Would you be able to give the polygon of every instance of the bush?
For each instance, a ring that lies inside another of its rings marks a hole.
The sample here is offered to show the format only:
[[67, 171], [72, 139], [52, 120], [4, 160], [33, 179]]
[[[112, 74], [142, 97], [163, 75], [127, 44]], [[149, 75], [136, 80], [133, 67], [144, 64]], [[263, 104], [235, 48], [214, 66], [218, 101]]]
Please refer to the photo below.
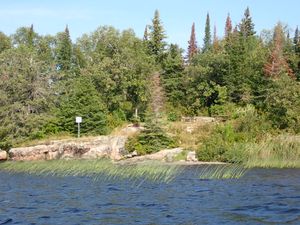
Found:
[[265, 134], [270, 133], [272, 126], [266, 119], [263, 115], [259, 115], [253, 106], [249, 105], [249, 106], [242, 108], [237, 108], [232, 115], [234, 119], [228, 121], [224, 124], [219, 125], [215, 128], [210, 136], [203, 143], [196, 152], [197, 156], [199, 160], [208, 161], [219, 161], [239, 163], [247, 161], [248, 155], [248, 148], [252, 145], [260, 142], [264, 140]]

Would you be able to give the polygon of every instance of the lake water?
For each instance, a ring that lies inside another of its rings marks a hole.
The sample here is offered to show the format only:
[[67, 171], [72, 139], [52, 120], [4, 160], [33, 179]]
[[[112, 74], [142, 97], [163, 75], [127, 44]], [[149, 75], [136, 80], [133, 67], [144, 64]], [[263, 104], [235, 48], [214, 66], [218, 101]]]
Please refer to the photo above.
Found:
[[152, 224], [250, 224], [300, 224], [300, 169], [253, 169], [247, 172], [245, 176], [239, 179], [219, 180], [199, 180], [196, 167], [188, 167], [185, 172], [169, 183], [162, 183], [146, 181], [112, 180], [95, 180], [91, 177], [66, 177], [38, 176], [19, 173], [15, 174], [0, 172], [0, 225], [7, 224], [96, 224]]

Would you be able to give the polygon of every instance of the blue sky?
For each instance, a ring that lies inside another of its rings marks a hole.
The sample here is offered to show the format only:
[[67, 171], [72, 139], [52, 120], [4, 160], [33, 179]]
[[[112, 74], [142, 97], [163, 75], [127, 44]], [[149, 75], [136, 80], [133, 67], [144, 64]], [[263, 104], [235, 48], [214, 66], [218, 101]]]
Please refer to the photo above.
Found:
[[7, 34], [13, 34], [17, 28], [24, 26], [29, 26], [33, 24], [36, 31], [40, 34], [55, 34], [63, 30], [68, 23], [72, 39], [75, 40], [84, 33], [88, 33], [94, 31], [98, 26], [105, 25], [111, 25], [121, 30], [129, 28], [133, 28], [138, 36], [142, 37], [144, 29], [146, 24], [150, 24], [155, 10], [158, 9], [168, 37], [168, 42], [177, 43], [183, 48], [187, 48], [187, 42], [189, 38], [192, 23], [195, 22], [196, 26], [196, 34], [199, 45], [202, 45], [203, 34], [206, 15], [209, 11], [212, 25], [216, 25], [219, 36], [223, 36], [224, 26], [227, 13], [230, 13], [234, 25], [239, 23], [243, 15], [245, 8], [249, 5], [256, 31], [259, 32], [263, 29], [272, 29], [275, 24], [279, 21], [289, 25], [292, 33], [296, 25], [300, 25], [300, 15], [299, 11], [300, 5], [300, 0], [147, 0], [59, 0], [1, 0], [0, 15], [0, 30]]

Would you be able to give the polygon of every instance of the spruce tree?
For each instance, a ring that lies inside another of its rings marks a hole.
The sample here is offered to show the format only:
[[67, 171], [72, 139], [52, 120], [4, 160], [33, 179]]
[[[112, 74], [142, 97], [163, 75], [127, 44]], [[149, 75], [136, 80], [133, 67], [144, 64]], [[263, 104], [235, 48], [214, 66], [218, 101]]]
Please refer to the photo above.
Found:
[[239, 30], [242, 36], [246, 38], [251, 36], [255, 35], [256, 32], [254, 30], [254, 23], [252, 21], [252, 17], [251, 19], [249, 7], [247, 7], [244, 13], [244, 17], [239, 25]]
[[225, 37], [228, 38], [232, 32], [232, 22], [230, 16], [230, 14], [228, 14], [226, 19], [225, 30]]
[[28, 44], [27, 42], [28, 47], [33, 47], [34, 45], [34, 41], [35, 35], [33, 25], [32, 23], [28, 31]]
[[72, 44], [69, 32], [68, 26], [67, 25], [64, 32], [59, 34], [58, 40], [57, 53], [57, 68], [61, 71], [67, 71], [71, 69], [72, 48]]
[[211, 37], [210, 24], [210, 20], [209, 13], [207, 13], [205, 28], [205, 35], [204, 39], [203, 52], [205, 52], [210, 49], [212, 44]]
[[217, 36], [217, 32], [216, 25], [214, 25], [213, 41], [213, 50], [216, 51], [219, 49], [219, 41]]
[[165, 32], [160, 19], [159, 11], [157, 10], [156, 10], [152, 21], [152, 25], [149, 27], [151, 32], [150, 31], [149, 38], [149, 44], [150, 52], [155, 56], [156, 60], [156, 61], [160, 61], [162, 58], [165, 48], [166, 44], [164, 40], [166, 37]]
[[187, 58], [188, 62], [191, 62], [192, 58], [197, 54], [198, 50], [196, 38], [195, 29], [195, 23], [192, 24], [190, 39], [188, 42], [188, 51]]
[[148, 32], [148, 25], [146, 25], [145, 28], [144, 32], [143, 41], [148, 41], [148, 37], [149, 39], [148, 35], [149, 37]]
[[296, 54], [300, 54], [300, 43], [299, 30], [297, 25], [295, 32], [295, 35], [293, 40], [295, 52]]

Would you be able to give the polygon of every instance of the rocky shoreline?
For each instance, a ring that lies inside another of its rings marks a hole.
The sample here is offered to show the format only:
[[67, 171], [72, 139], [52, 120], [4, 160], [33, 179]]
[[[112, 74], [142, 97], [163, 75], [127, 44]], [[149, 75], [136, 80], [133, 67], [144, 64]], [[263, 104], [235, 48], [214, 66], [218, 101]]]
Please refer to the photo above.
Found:
[[[174, 162], [174, 158], [184, 150], [181, 148], [167, 149], [148, 155], [139, 156], [135, 153], [129, 153], [125, 148], [125, 144], [128, 136], [119, 136], [100, 136], [91, 138], [87, 138], [53, 141], [35, 146], [12, 148], [8, 152], [0, 150], [0, 161], [4, 161], [8, 160], [13, 161], [27, 161], [46, 160], [69, 159], [96, 159], [107, 158], [119, 163], [136, 163], [154, 160], [168, 162]], [[179, 163], [189, 162], [198, 163], [194, 152], [191, 151], [187, 153], [185, 160], [181, 160]]]

